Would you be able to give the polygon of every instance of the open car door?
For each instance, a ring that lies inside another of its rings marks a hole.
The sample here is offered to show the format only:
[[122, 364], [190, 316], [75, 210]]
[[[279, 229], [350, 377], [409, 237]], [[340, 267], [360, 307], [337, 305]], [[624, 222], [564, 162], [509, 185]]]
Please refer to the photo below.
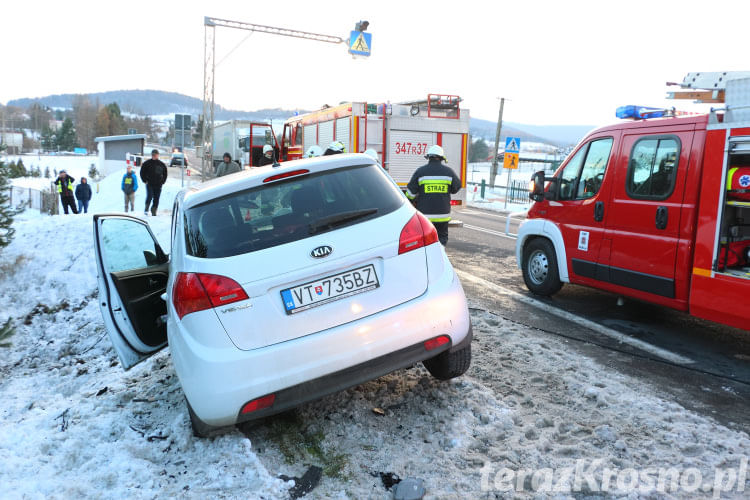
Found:
[[121, 363], [126, 370], [160, 350], [167, 344], [166, 323], [167, 305], [162, 296], [165, 292], [168, 279], [168, 258], [161, 248], [146, 222], [134, 217], [120, 214], [98, 214], [93, 216], [95, 251], [98, 279], [100, 309], [111, 341], [118, 354]]

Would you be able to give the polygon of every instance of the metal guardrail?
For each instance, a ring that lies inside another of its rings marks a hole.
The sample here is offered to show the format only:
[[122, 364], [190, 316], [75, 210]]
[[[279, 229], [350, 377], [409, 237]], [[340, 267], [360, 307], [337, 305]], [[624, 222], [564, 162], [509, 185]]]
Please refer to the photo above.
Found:
[[[496, 185], [494, 189], [497, 190], [507, 191], [508, 196], [507, 201], [510, 203], [522, 204], [529, 203], [529, 191], [528, 182], [512, 180], [510, 186]], [[467, 182], [467, 186], [472, 185], [480, 186], [482, 184], [478, 182]]]

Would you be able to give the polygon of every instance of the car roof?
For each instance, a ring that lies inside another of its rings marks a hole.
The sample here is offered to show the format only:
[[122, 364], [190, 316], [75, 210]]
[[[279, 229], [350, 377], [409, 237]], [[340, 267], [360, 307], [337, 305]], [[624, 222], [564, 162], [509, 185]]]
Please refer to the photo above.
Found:
[[360, 153], [354, 154], [343, 154], [296, 160], [284, 162], [276, 166], [253, 167], [247, 170], [214, 179], [183, 191], [183, 205], [185, 209], [240, 191], [263, 185], [263, 180], [271, 176], [290, 172], [301, 169], [307, 169], [311, 172], [318, 172], [343, 168], [360, 165], [377, 165], [374, 159], [367, 155]]

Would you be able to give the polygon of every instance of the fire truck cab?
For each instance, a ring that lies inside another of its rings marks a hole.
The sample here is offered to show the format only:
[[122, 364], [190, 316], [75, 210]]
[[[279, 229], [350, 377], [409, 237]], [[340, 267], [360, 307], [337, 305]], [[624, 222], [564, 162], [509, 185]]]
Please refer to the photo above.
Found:
[[726, 101], [726, 108], [702, 115], [668, 117], [666, 110], [632, 107], [619, 109], [618, 114], [635, 119], [595, 130], [586, 136], [551, 178], [538, 171], [532, 179], [531, 198], [535, 201], [519, 231], [515, 254], [528, 289], [539, 295], [553, 295], [566, 282], [585, 285], [685, 311], [693, 315], [750, 331], [750, 316], [743, 301], [750, 293], [750, 74], [690, 73], [681, 87], [707, 91], [674, 93]]
[[324, 151], [331, 142], [338, 140], [345, 144], [347, 152], [363, 152], [368, 149], [376, 150], [381, 164], [404, 190], [414, 171], [426, 162], [425, 157], [428, 148], [435, 143], [442, 146], [448, 159], [447, 163], [461, 179], [462, 189], [451, 198], [454, 205], [464, 204], [466, 199], [466, 166], [468, 154], [469, 110], [460, 108], [461, 97], [451, 95], [429, 94], [427, 99], [394, 104], [384, 103], [348, 102], [309, 113], [292, 117], [286, 120], [282, 136], [281, 155], [282, 161], [301, 158], [312, 145], [319, 145]]

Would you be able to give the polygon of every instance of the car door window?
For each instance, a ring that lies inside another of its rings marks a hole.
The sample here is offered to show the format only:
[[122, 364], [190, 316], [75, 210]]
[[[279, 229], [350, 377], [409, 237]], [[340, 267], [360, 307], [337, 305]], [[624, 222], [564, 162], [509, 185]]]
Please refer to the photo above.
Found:
[[613, 143], [613, 138], [605, 138], [592, 141], [578, 150], [571, 160], [567, 163], [560, 175], [559, 199], [563, 200], [584, 199], [592, 197], [597, 193], [602, 183], [610, 155]]
[[592, 197], [598, 192], [603, 180], [613, 142], [611, 138], [594, 141], [590, 144], [586, 158], [584, 162], [580, 179], [578, 183], [576, 199], [583, 199]]
[[674, 187], [680, 150], [679, 140], [675, 137], [659, 137], [639, 140], [633, 147], [630, 158], [626, 188], [627, 194], [634, 199], [664, 199], [670, 196]]
[[157, 256], [160, 252], [151, 234], [145, 225], [139, 224], [126, 219], [106, 219], [101, 222], [100, 238], [103, 262], [107, 271], [114, 272], [146, 268], [150, 266], [159, 264]]

